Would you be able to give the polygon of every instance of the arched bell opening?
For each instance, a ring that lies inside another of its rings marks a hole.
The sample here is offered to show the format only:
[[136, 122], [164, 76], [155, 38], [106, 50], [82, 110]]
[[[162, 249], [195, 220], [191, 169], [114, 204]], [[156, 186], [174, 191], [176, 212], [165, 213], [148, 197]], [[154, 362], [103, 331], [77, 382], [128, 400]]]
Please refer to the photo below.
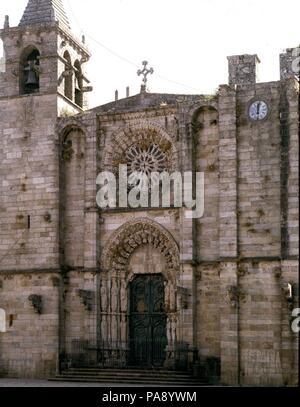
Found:
[[73, 69], [70, 55], [68, 51], [66, 51], [63, 56], [63, 57], [65, 61], [64, 82], [64, 95], [73, 102]]
[[75, 104], [82, 108], [83, 106], [83, 89], [82, 91], [83, 85], [83, 80], [82, 69], [79, 61], [77, 59], [74, 64], [75, 72]]
[[31, 94], [39, 92], [40, 88], [40, 53], [38, 49], [33, 46], [28, 46], [23, 52], [20, 59], [20, 94], [22, 95]]

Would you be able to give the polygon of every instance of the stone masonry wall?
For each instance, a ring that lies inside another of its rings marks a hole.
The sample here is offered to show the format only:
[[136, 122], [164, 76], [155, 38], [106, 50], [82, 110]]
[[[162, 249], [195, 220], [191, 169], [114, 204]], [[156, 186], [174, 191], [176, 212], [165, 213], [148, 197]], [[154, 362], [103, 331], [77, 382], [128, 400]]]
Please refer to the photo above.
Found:
[[196, 127], [195, 139], [196, 147], [196, 170], [204, 173], [205, 179], [204, 200], [205, 198], [204, 211], [204, 216], [197, 220], [197, 256], [200, 261], [209, 261], [219, 259], [219, 140], [218, 113], [215, 109], [209, 108], [202, 108], [198, 113], [194, 126]]
[[286, 268], [281, 266], [280, 262], [253, 262], [249, 263], [245, 262], [240, 268], [240, 277], [239, 281], [241, 293], [240, 300], [240, 322], [239, 329], [240, 333], [241, 363], [241, 384], [257, 386], [279, 386], [296, 384], [297, 366], [295, 362], [297, 355], [297, 351], [295, 347], [296, 336], [291, 330], [291, 311], [283, 294], [281, 285], [289, 281], [294, 285], [296, 281], [296, 273], [287, 272]]
[[[237, 93], [237, 129], [239, 181], [238, 185], [239, 233], [239, 244], [240, 254], [245, 257], [258, 256], [280, 256], [280, 187], [281, 138], [279, 117], [280, 101], [280, 84], [271, 82], [267, 84], [257, 84], [252, 87], [239, 87]], [[250, 102], [254, 100], [263, 100], [268, 104], [270, 111], [268, 118], [264, 121], [252, 122], [247, 118]]]
[[[0, 291], [0, 299], [1, 307], [6, 310], [7, 326], [7, 331], [0, 336], [0, 377], [46, 378], [54, 374], [57, 363], [58, 337], [58, 275], [54, 273], [41, 272], [39, 273], [28, 273], [24, 274], [2, 273], [0, 275], [1, 286]], [[32, 295], [40, 295], [42, 298], [42, 314], [37, 314], [28, 298]]]
[[[160, 97], [156, 108], [149, 108], [154, 96], [140, 95], [140, 107], [133, 107], [135, 98], [129, 98], [127, 106], [104, 113], [101, 109], [56, 121], [58, 110], [69, 107], [73, 112], [78, 110], [61, 96], [57, 97], [57, 77], [64, 65], [50, 56], [62, 39], [49, 29], [49, 42], [42, 40], [36, 32], [30, 32], [24, 46], [32, 41], [48, 44], [42, 60], [41, 95], [18, 96], [18, 79], [12, 75], [1, 76], [0, 89], [0, 171], [0, 307], [6, 310], [8, 330], [0, 336], [0, 375], [41, 378], [54, 374], [57, 363], [59, 335], [63, 337], [66, 352], [73, 352], [79, 342], [97, 339], [97, 311], [100, 295], [97, 271], [101, 270], [101, 256], [117, 229], [133, 219], [148, 218], [165, 228], [179, 247], [180, 261], [175, 291], [189, 293], [181, 309], [178, 324], [178, 338], [198, 348], [201, 361], [209, 357], [221, 358], [221, 383], [227, 385], [294, 385], [297, 380], [297, 340], [291, 329], [291, 309], [282, 289], [290, 282], [293, 290], [293, 307], [297, 305], [298, 203], [297, 147], [298, 139], [298, 89], [293, 80], [256, 84], [253, 70], [248, 84], [246, 69], [242, 85], [238, 83], [237, 59], [231, 76], [235, 86], [222, 85], [215, 103], [203, 105], [203, 96], [195, 104], [178, 100], [170, 106]], [[116, 168], [118, 158], [148, 131], [153, 135], [157, 131], [167, 152], [172, 151], [169, 168], [182, 170], [193, 169], [205, 172], [205, 210], [203, 218], [196, 221], [185, 219], [185, 209], [98, 210], [96, 206], [96, 177], [99, 170]], [[166, 264], [160, 252], [141, 246], [131, 257], [129, 265], [134, 272], [161, 272]], [[270, 109], [269, 116], [261, 122], [252, 122], [247, 118], [250, 102], [257, 99], [266, 101]], [[7, 68], [11, 74], [21, 50], [14, 40], [6, 39]], [[32, 294], [41, 295], [43, 307], [42, 314], [36, 313], [29, 300]], [[58, 288], [61, 259], [69, 271], [64, 287]], [[72, 141], [71, 150], [59, 149], [59, 141], [67, 135], [66, 141]], [[91, 308], [84, 304], [81, 289], [92, 294]], [[75, 46], [71, 53], [73, 59], [81, 54]], [[257, 57], [251, 56], [248, 63], [254, 65]]]
[[49, 96], [26, 96], [8, 100], [0, 100], [0, 112], [1, 124], [0, 133], [1, 143], [0, 158], [1, 162], [0, 235], [0, 270], [5, 270], [43, 268], [58, 268], [58, 150], [55, 140], [55, 133], [56, 99], [55, 95]]
[[200, 359], [204, 360], [209, 357], [220, 358], [221, 354], [220, 345], [220, 292], [219, 263], [211, 263], [209, 264], [204, 264], [198, 267], [197, 292], [197, 344], [199, 351]]
[[83, 267], [84, 263], [84, 219], [85, 197], [85, 136], [80, 130], [72, 131], [66, 136], [62, 150], [61, 196], [62, 223], [61, 228], [64, 250], [64, 257], [65, 265], [69, 267]]
[[[66, 294], [65, 305], [66, 312], [65, 317], [66, 347], [67, 352], [75, 352], [78, 347], [78, 342], [84, 343], [84, 341], [91, 341], [91, 343], [95, 343], [97, 321], [95, 320], [97, 303], [95, 295], [97, 291], [96, 275], [88, 272], [72, 271], [69, 274], [69, 281], [68, 290]], [[90, 310], [86, 308], [79, 293], [79, 290], [88, 290], [93, 292], [93, 297]]]

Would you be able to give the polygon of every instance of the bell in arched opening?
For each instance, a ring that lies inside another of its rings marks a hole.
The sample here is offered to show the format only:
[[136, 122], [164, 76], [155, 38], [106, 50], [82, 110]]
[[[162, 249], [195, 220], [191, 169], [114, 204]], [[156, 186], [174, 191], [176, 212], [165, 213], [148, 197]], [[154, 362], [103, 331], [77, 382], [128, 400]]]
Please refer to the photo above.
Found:
[[20, 94], [29, 94], [38, 92], [40, 88], [40, 54], [38, 50], [34, 47], [30, 47], [24, 51], [23, 56], [20, 63]]
[[82, 69], [79, 61], [77, 60], [76, 60], [74, 65], [75, 71], [75, 102], [78, 106], [82, 108], [83, 106], [83, 80]]

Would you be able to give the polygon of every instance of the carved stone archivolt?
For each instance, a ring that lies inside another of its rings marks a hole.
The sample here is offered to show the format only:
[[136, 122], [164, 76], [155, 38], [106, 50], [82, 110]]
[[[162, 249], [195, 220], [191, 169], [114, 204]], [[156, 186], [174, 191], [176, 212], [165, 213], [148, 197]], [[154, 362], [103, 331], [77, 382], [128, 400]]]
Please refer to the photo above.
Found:
[[179, 253], [178, 246], [169, 232], [160, 225], [146, 218], [142, 218], [128, 222], [116, 231], [111, 238], [109, 243], [102, 253], [102, 265], [105, 270], [128, 271], [129, 260], [134, 251], [140, 246], [149, 244], [161, 252], [165, 256], [167, 269], [168, 279], [173, 280], [175, 276], [175, 272], [179, 269]]
[[58, 122], [56, 126], [56, 133], [59, 138], [60, 138], [62, 142], [66, 137], [67, 135], [73, 131], [80, 131], [84, 134], [88, 133], [87, 132], [87, 129], [82, 120], [73, 116], [71, 117], [65, 117], [59, 118]]
[[[117, 173], [120, 164], [128, 165], [129, 169], [132, 169], [132, 164], [133, 158], [137, 158], [134, 162], [147, 155], [147, 160], [142, 161], [148, 164], [153, 163], [153, 170], [160, 172], [164, 170], [171, 172], [177, 170], [178, 156], [176, 147], [173, 140], [169, 134], [159, 126], [150, 124], [146, 122], [139, 124], [133, 125], [119, 132], [111, 137], [111, 141], [107, 146], [104, 156], [103, 166], [105, 170]], [[128, 151], [139, 152], [139, 154], [134, 154], [138, 157], [128, 158]], [[134, 170], [140, 170], [134, 166]]]

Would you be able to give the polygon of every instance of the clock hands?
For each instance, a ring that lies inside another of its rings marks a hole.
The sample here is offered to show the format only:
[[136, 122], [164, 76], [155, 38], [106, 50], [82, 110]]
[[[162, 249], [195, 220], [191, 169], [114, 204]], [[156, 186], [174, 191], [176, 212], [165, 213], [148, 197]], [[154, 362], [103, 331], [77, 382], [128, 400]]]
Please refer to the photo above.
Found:
[[268, 107], [266, 103], [267, 102], [256, 100], [250, 105], [249, 114], [250, 118], [253, 120], [258, 121], [264, 119], [267, 115], [268, 111]]
[[259, 119], [260, 111], [260, 102], [258, 102], [257, 105], [257, 116]]

